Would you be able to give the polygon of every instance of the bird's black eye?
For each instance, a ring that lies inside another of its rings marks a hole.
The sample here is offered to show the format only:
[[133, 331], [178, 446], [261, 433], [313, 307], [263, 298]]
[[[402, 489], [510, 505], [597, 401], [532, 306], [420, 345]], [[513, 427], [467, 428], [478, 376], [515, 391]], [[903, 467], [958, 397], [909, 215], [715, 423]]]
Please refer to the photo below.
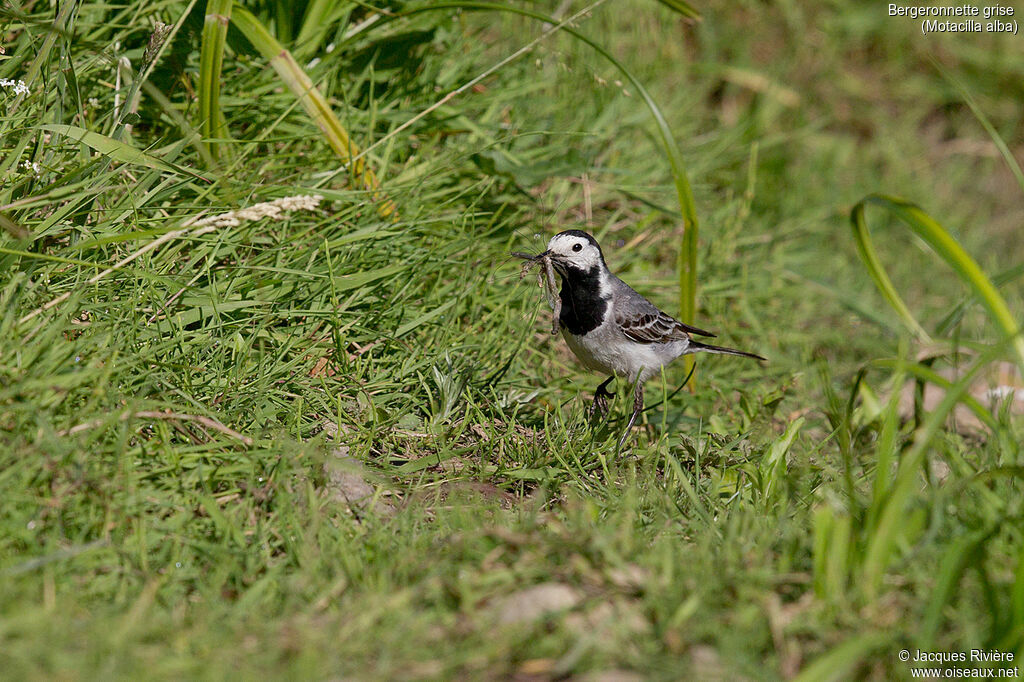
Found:
[[577, 243], [572, 246], [572, 250], [575, 252], [578, 252], [582, 250], [583, 246], [581, 243]]

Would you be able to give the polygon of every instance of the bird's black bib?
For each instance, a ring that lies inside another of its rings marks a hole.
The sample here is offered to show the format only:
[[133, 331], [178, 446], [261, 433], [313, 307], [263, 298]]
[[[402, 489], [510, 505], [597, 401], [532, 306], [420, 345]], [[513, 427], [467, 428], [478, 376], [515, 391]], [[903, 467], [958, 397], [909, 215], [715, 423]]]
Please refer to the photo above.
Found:
[[558, 268], [562, 281], [560, 293], [561, 304], [560, 325], [574, 335], [579, 336], [586, 334], [597, 328], [603, 323], [609, 307], [609, 299], [601, 297], [600, 272], [598, 265], [586, 270], [568, 266]]

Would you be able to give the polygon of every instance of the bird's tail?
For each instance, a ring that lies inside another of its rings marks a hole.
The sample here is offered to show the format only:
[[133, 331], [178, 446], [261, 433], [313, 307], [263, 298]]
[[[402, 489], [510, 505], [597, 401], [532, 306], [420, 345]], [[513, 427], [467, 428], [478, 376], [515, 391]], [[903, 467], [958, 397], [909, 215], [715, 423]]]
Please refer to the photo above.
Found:
[[706, 344], [690, 339], [687, 349], [687, 353], [704, 352], [733, 355], [752, 358], [763, 361], [768, 361], [764, 357], [751, 353], [730, 348]]

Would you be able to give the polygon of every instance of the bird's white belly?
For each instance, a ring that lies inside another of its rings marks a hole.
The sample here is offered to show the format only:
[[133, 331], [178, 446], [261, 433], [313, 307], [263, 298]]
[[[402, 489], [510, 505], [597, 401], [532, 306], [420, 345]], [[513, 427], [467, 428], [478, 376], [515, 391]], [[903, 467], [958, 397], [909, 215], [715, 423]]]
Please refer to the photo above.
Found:
[[607, 323], [583, 337], [574, 335], [563, 328], [563, 336], [570, 348], [583, 365], [590, 369], [609, 375], [614, 374], [625, 378], [632, 382], [639, 379], [643, 381], [657, 374], [663, 366], [680, 355], [684, 348], [675, 348], [679, 343], [667, 344], [639, 344], [631, 341], [612, 325]]

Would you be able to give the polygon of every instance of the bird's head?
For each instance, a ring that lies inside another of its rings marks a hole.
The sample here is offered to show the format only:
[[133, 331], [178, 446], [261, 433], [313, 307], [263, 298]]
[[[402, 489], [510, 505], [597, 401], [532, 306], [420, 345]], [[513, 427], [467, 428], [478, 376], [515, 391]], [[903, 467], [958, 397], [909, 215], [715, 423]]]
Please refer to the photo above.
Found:
[[556, 235], [549, 241], [546, 254], [551, 258], [553, 266], [562, 273], [567, 269], [574, 269], [584, 271], [589, 271], [595, 267], [599, 267], [604, 264], [603, 254], [597, 241], [589, 234], [580, 230], [567, 230]]
[[562, 276], [566, 276], [570, 270], [587, 273], [596, 268], [600, 271], [604, 269], [604, 260], [602, 251], [597, 241], [589, 234], [580, 230], [568, 230], [560, 233], [551, 238], [545, 251], [535, 256], [514, 251], [512, 255], [534, 262], [549, 258], [554, 269]]

